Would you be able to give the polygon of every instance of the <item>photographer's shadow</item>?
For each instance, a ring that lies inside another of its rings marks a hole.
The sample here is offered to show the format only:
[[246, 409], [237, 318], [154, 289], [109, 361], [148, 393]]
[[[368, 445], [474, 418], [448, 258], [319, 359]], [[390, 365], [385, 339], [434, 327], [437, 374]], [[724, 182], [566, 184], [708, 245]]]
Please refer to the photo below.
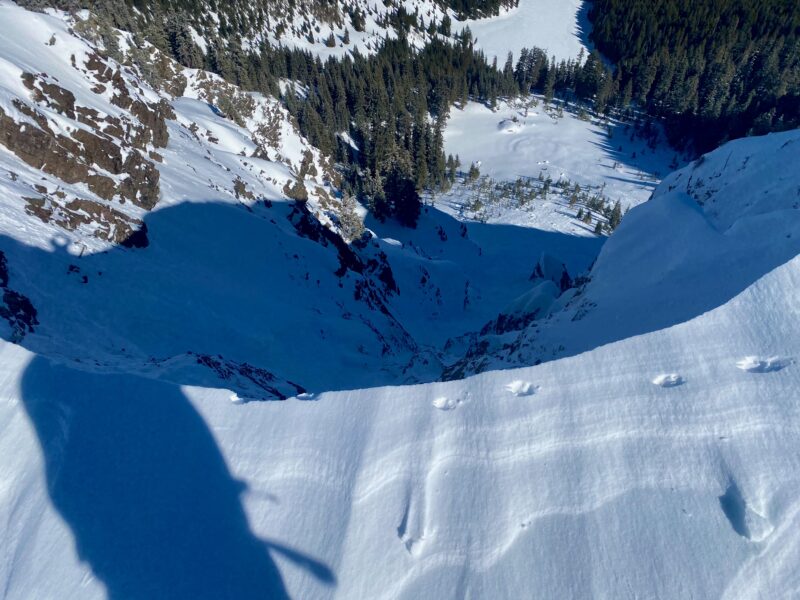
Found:
[[80, 558], [89, 563], [96, 577], [104, 582], [110, 599], [279, 599], [288, 597], [283, 580], [270, 554], [276, 550], [326, 583], [334, 584], [334, 578], [327, 566], [286, 547], [259, 540], [250, 529], [240, 498], [244, 486], [233, 478], [207, 425], [177, 386], [134, 376], [87, 373], [54, 364], [42, 358], [34, 358], [23, 376], [22, 391], [25, 406], [37, 433], [43, 451], [49, 493], [55, 506], [72, 531]]

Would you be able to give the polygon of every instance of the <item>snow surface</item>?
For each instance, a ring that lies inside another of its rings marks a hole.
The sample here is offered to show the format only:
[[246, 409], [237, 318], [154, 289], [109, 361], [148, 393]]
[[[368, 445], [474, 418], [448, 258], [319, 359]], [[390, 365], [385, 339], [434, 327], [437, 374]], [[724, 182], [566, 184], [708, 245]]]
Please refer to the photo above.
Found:
[[[0, 343], [1, 536], [8, 551], [0, 571], [7, 597], [226, 597], [275, 597], [404, 598], [521, 597], [535, 590], [538, 597], [791, 597], [799, 588], [800, 532], [800, 371], [794, 361], [800, 354], [800, 256], [796, 255], [798, 211], [790, 196], [777, 208], [770, 192], [727, 231], [737, 230], [739, 254], [763, 255], [763, 240], [783, 249], [783, 259], [754, 261], [749, 271], [717, 271], [740, 291], [708, 296], [699, 279], [711, 279], [719, 252], [731, 248], [718, 228], [726, 216], [707, 217], [667, 190], [692, 170], [669, 177], [658, 199], [640, 206], [606, 246], [592, 285], [618, 285], [619, 276], [628, 276], [628, 295], [652, 285], [631, 272], [634, 264], [648, 269], [649, 239], [666, 218], [683, 227], [687, 209], [718, 233], [702, 235], [692, 230], [654, 240], [664, 257], [693, 242], [709, 256], [695, 263], [673, 262], [668, 279], [701, 293], [711, 305], [684, 321], [685, 311], [668, 300], [645, 308], [673, 318], [671, 324], [569, 357], [517, 370], [491, 372], [460, 381], [326, 393], [281, 403], [230, 403], [230, 391], [162, 383], [130, 374], [104, 374], [65, 366], [5, 342]], [[775, 191], [794, 185], [779, 151], [797, 142], [797, 132], [732, 143], [706, 158], [696, 171], [713, 174], [730, 157], [714, 185]], [[790, 237], [753, 226], [752, 220], [785, 221]], [[606, 257], [627, 247], [628, 262]], [[783, 368], [741, 369], [749, 365], [776, 365]], [[712, 193], [705, 209], [719, 204]]]
[[[397, 11], [402, 6], [409, 15], [418, 14], [422, 24], [422, 31], [415, 28], [407, 32], [407, 38], [411, 46], [421, 48], [431, 36], [424, 29], [432, 22], [441, 23], [444, 16], [453, 11], [446, 11], [437, 3], [430, 0], [390, 0], [386, 2], [382, 0], [349, 0], [349, 2], [335, 4], [339, 19], [330, 23], [319, 22], [302, 10], [295, 12], [294, 18], [290, 19], [284, 14], [274, 14], [276, 21], [268, 30], [259, 33], [250, 43], [255, 48], [263, 40], [274, 46], [288, 47], [308, 52], [324, 60], [328, 58], [340, 58], [349, 54], [369, 55], [376, 53], [384, 39], [396, 39], [398, 34], [392, 26], [379, 23]], [[349, 14], [350, 10], [361, 10], [365, 16], [364, 31], [358, 31], [354, 28]], [[331, 47], [326, 46], [330, 34], [334, 35], [335, 45]], [[313, 42], [302, 32], [305, 25], [312, 35]], [[276, 29], [279, 24], [283, 24], [284, 30], [280, 36], [276, 35]], [[350, 43], [344, 44], [345, 31], [349, 35]]]
[[478, 103], [471, 102], [462, 110], [452, 109], [445, 132], [445, 151], [449, 154], [458, 155], [465, 171], [472, 162], [479, 163], [481, 173], [497, 180], [514, 180], [520, 177], [537, 177], [540, 172], [556, 181], [564, 178], [582, 185], [605, 185], [604, 194], [613, 201], [620, 200], [623, 206], [633, 206], [648, 199], [659, 179], [669, 172], [669, 165], [676, 153], [663, 142], [651, 150], [644, 140], [632, 135], [632, 129], [612, 119], [607, 126], [595, 120], [581, 120], [574, 111], [564, 109], [562, 118], [555, 116], [555, 111], [547, 108], [541, 98], [532, 97], [537, 103], [534, 107], [530, 98], [526, 102], [500, 103], [496, 111]]
[[[665, 178], [649, 201], [634, 208], [604, 245], [585, 284], [558, 297], [563, 310], [552, 311], [520, 331], [494, 336], [479, 336], [473, 343], [473, 350], [480, 344], [483, 356], [465, 361], [480, 369], [516, 366], [577, 354], [617, 340], [666, 328], [689, 320], [724, 304], [768, 273], [800, 254], [800, 217], [797, 175], [800, 171], [800, 131], [793, 131], [733, 141]], [[747, 364], [764, 370], [786, 364], [786, 355], [768, 345], [757, 352], [744, 352], [734, 363], [753, 355]], [[787, 288], [787, 293], [796, 295], [796, 289]], [[666, 371], [658, 370], [651, 378]]]
[[[268, 588], [272, 597], [410, 598], [519, 597], [535, 590], [538, 597], [785, 597], [800, 589], [796, 566], [800, 560], [799, 370], [794, 366], [766, 374], [745, 373], [736, 366], [741, 354], [770, 347], [789, 356], [800, 356], [797, 326], [800, 259], [794, 259], [765, 276], [724, 306], [675, 327], [626, 340], [575, 357], [517, 371], [495, 372], [452, 383], [322, 394], [313, 402], [231, 404], [225, 391], [173, 386], [131, 376], [112, 376], [68, 369], [4, 342], [0, 346], [3, 478], [0, 494], [2, 540], [10, 552], [1, 570], [6, 597], [123, 597], [219, 597], [229, 591], [249, 598]], [[683, 375], [688, 383], [668, 389], [651, 385], [650, 376], [666, 367]], [[518, 380], [537, 382], [535, 396], [515, 396], [506, 389]]]
[[453, 29], [459, 31], [468, 26], [476, 40], [476, 47], [484, 52], [490, 62], [496, 58], [501, 68], [509, 51], [513, 53], [514, 60], [518, 60], [522, 48], [538, 47], [547, 51], [549, 56], [555, 56], [557, 60], [565, 60], [577, 58], [582, 48], [586, 53], [591, 46], [588, 37], [591, 26], [587, 16], [591, 3], [583, 0], [520, 0], [517, 8], [503, 12], [500, 16], [483, 19], [468, 20], [454, 23]]

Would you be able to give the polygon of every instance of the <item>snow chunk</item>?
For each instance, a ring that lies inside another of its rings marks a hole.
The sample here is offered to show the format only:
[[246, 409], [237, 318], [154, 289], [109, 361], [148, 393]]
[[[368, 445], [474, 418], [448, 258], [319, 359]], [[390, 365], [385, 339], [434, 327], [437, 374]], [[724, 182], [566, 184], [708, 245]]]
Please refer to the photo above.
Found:
[[518, 397], [534, 395], [540, 388], [527, 381], [519, 380], [515, 380], [504, 387], [509, 392]]
[[665, 388], [672, 387], [676, 387], [684, 384], [685, 380], [682, 376], [676, 373], [671, 373], [667, 374], [663, 374], [659, 375], [652, 380], [652, 384]]
[[755, 356], [746, 356], [735, 364], [741, 370], [751, 373], [766, 373], [779, 371], [792, 364], [795, 359], [784, 357], [779, 357], [775, 356], [767, 358], [762, 358]]
[[448, 411], [455, 409], [461, 402], [460, 400], [456, 399], [451, 399], [445, 396], [441, 396], [433, 399], [432, 405], [439, 410]]

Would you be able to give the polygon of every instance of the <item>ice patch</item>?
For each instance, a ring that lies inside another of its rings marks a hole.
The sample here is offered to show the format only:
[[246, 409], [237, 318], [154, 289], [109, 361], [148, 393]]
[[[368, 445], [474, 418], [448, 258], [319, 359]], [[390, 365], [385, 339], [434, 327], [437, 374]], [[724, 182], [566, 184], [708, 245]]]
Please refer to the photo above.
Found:
[[523, 380], [516, 380], [504, 386], [506, 390], [517, 397], [534, 395], [539, 388], [531, 383]]
[[755, 356], [746, 356], [735, 364], [740, 369], [750, 373], [767, 373], [779, 371], [788, 366], [794, 363], [794, 359], [785, 357], [776, 357], [762, 358]]
[[685, 379], [680, 375], [676, 373], [671, 373], [667, 374], [663, 374], [659, 375], [652, 380], [652, 383], [655, 385], [666, 388], [679, 386], [685, 383]]

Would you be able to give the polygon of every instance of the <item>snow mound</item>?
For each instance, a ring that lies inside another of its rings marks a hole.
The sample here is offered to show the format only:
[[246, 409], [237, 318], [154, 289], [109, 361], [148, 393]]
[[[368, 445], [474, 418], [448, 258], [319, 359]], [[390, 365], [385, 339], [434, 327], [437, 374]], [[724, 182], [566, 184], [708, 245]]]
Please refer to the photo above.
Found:
[[766, 373], [777, 372], [794, 363], [794, 359], [783, 357], [778, 357], [760, 358], [756, 356], [748, 356], [736, 362], [736, 366], [741, 370], [752, 373]]
[[522, 130], [525, 124], [516, 119], [504, 119], [498, 123], [497, 128], [499, 132], [510, 134], [516, 133]]
[[676, 387], [684, 384], [685, 382], [684, 378], [680, 375], [675, 373], [668, 374], [663, 374], [659, 375], [652, 380], [652, 382], [654, 385], [666, 388], [672, 387]]
[[505, 389], [512, 394], [517, 397], [534, 395], [538, 389], [538, 387], [527, 381], [519, 380], [515, 380], [505, 386]]
[[450, 411], [458, 407], [462, 400], [458, 399], [449, 398], [446, 396], [439, 396], [433, 400], [432, 405], [436, 408], [443, 411]]

